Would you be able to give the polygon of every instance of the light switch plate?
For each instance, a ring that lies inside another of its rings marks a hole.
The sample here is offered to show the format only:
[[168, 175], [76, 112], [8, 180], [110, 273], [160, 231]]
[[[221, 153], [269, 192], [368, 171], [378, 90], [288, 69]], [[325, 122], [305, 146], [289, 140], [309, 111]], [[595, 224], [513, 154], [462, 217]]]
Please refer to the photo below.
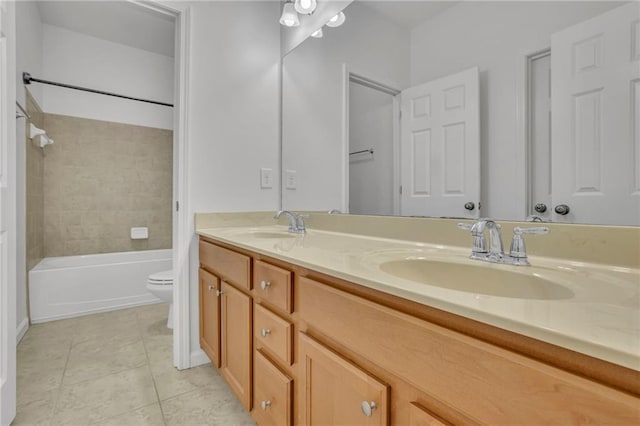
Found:
[[297, 189], [297, 175], [295, 170], [286, 170], [285, 173], [285, 185], [286, 189], [293, 190]]
[[261, 188], [264, 189], [272, 188], [273, 186], [273, 170], [270, 168], [261, 168]]

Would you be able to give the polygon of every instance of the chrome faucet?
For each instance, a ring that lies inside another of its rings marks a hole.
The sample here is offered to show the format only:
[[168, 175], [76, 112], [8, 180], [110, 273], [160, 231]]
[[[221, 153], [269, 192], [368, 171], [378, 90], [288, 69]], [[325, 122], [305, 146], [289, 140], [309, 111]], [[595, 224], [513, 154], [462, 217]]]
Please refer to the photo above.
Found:
[[304, 220], [308, 215], [297, 214], [286, 210], [280, 210], [274, 215], [274, 219], [279, 219], [282, 214], [286, 215], [289, 220], [289, 226], [288, 231], [292, 233], [296, 233], [301, 234], [306, 233], [306, 228]]
[[[503, 248], [501, 230], [501, 226], [493, 220], [488, 218], [482, 218], [472, 225], [459, 222], [458, 227], [470, 231], [473, 238], [472, 252], [470, 258], [493, 263], [498, 263], [516, 265], [529, 265], [524, 241], [523, 234], [545, 234], [549, 233], [549, 228], [545, 227], [539, 227], [527, 228], [515, 227], [509, 254], [505, 254]], [[487, 249], [486, 239], [484, 234], [485, 228], [488, 229], [489, 237], [489, 249]]]

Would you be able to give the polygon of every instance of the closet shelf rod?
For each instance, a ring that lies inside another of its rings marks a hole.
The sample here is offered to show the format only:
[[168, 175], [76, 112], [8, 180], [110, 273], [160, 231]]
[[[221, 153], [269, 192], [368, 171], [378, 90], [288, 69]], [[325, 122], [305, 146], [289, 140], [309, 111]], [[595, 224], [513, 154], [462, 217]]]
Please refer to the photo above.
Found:
[[27, 72], [23, 72], [23, 82], [26, 86], [33, 82], [45, 84], [67, 88], [115, 97], [142, 102], [159, 105], [170, 107], [173, 107], [173, 104], [150, 100], [123, 95], [99, 90], [78, 86], [46, 80], [40, 79], [33, 77]]
[[354, 155], [364, 153], [368, 153], [372, 154], [374, 153], [374, 149], [373, 148], [369, 148], [369, 149], [362, 150], [354, 152], [349, 153], [349, 155]]

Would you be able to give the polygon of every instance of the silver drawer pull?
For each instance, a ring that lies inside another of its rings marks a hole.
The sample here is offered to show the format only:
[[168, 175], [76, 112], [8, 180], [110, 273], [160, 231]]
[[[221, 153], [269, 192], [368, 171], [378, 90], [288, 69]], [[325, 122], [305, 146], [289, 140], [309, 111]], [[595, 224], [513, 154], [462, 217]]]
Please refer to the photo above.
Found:
[[270, 406], [271, 406], [271, 401], [269, 400], [264, 400], [266, 401], [261, 401], [261, 405], [260, 403], [262, 409], [265, 410]]
[[373, 401], [369, 402], [364, 400], [361, 404], [361, 409], [364, 415], [368, 417], [372, 417], [374, 410], [378, 409], [377, 408], [377, 404]]
[[263, 290], [265, 290], [271, 286], [271, 285], [270, 281], [262, 280], [260, 284], [260, 285]]
[[271, 335], [271, 330], [267, 328], [262, 328], [261, 331], [261, 336], [263, 337], [267, 337], [270, 333]]

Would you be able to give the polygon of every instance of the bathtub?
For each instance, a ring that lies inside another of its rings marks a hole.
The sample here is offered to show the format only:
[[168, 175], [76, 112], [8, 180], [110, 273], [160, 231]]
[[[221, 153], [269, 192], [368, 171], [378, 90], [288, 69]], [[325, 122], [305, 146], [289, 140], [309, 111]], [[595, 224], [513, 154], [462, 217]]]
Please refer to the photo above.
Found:
[[31, 323], [37, 323], [95, 313], [160, 302], [161, 301], [146, 290], [147, 276], [152, 273], [172, 269], [172, 249], [139, 251], [88, 255], [45, 258], [29, 271], [29, 298]]

